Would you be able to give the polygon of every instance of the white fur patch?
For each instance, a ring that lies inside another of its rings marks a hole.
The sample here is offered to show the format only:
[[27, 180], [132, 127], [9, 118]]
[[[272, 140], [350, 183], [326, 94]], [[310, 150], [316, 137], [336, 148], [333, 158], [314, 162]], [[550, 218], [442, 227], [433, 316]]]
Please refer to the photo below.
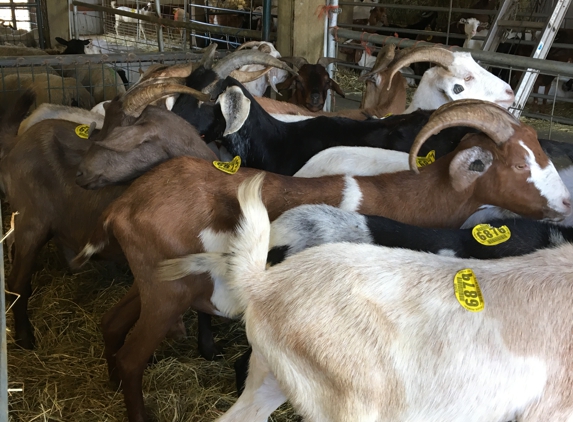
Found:
[[313, 116], [294, 115], [290, 114], [279, 114], [271, 113], [270, 115], [274, 118], [280, 121], [288, 123], [292, 122], [296, 122], [306, 120], [313, 118], [315, 117]]
[[[236, 316], [239, 311], [237, 309], [238, 303], [232, 299], [233, 296], [228, 289], [225, 281], [212, 277], [214, 288], [211, 300], [212, 304], [217, 308], [217, 314], [228, 317]], [[206, 252], [228, 252], [229, 248], [229, 243], [232, 233], [226, 232], [217, 232], [207, 227], [206, 229], [202, 230], [199, 236]]]
[[455, 257], [457, 256], [455, 251], [451, 249], [442, 249], [437, 252], [437, 255], [446, 256]]
[[339, 207], [340, 208], [347, 211], [357, 211], [360, 206], [362, 201], [363, 195], [358, 184], [354, 178], [349, 176], [344, 177], [345, 186], [342, 193], [342, 200]]
[[526, 181], [533, 183], [543, 197], [545, 197], [550, 208], [560, 213], [568, 215], [571, 209], [563, 204], [564, 200], [570, 201], [570, 194], [560, 177], [551, 160], [545, 168], [541, 168], [537, 162], [533, 153], [525, 144], [521, 139], [519, 143], [527, 152], [526, 161], [530, 168], [531, 175]]

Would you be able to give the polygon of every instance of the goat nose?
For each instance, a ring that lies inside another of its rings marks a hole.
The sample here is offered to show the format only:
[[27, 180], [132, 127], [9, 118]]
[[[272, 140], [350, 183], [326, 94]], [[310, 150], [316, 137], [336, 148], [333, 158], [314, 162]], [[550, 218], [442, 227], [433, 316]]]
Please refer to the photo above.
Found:
[[313, 103], [317, 103], [319, 101], [320, 97], [318, 93], [315, 93], [311, 94], [311, 100]]
[[561, 202], [563, 202], [563, 204], [566, 208], [570, 208], [571, 207], [571, 203], [569, 199], [565, 199]]
[[84, 173], [80, 170], [78, 170], [76, 174], [76, 177], [81, 177], [83, 174]]
[[506, 89], [506, 93], [511, 96], [514, 96], [514, 91], [510, 88], [508, 89]]

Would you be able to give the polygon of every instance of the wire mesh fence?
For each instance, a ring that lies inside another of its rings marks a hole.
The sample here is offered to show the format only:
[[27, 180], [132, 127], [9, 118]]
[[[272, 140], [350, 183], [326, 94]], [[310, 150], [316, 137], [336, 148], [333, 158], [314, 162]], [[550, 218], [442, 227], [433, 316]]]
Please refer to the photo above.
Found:
[[[184, 0], [175, 0], [167, 4], [140, 1], [130, 2], [103, 0], [101, 4], [106, 10], [98, 10], [92, 6], [84, 4], [74, 7], [72, 20], [78, 36], [89, 36], [99, 52], [108, 53], [132, 51], [136, 52], [161, 51], [183, 51], [197, 47], [201, 48], [215, 41], [221, 49], [233, 49], [245, 42], [255, 39], [261, 39], [262, 21], [262, 9], [261, 0], [208, 0], [206, 4]], [[163, 19], [159, 24], [132, 16], [120, 15], [121, 11]], [[201, 29], [184, 28], [173, 26], [175, 21], [199, 24]], [[273, 26], [276, 33], [277, 10], [274, 5]]]
[[124, 93], [131, 85], [135, 84], [148, 67], [160, 63], [169, 65], [198, 60], [202, 57], [198, 54], [178, 52], [180, 53], [118, 54], [103, 56], [99, 55], [69, 56], [37, 56], [6, 58], [0, 59], [0, 108], [10, 106], [26, 89], [33, 88], [36, 93], [36, 107], [43, 103], [49, 103], [80, 107], [90, 109], [100, 102], [113, 99], [116, 95]]

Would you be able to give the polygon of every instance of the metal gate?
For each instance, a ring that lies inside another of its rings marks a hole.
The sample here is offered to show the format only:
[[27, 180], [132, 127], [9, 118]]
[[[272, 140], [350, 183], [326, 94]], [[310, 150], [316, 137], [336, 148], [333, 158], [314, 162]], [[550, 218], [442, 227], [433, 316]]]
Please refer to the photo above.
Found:
[[43, 23], [42, 10], [40, 0], [34, 0], [30, 1], [24, 0], [0, 0], [0, 44], [11, 44], [16, 45], [21, 43], [29, 47], [36, 47], [43, 48], [45, 47], [42, 21]]

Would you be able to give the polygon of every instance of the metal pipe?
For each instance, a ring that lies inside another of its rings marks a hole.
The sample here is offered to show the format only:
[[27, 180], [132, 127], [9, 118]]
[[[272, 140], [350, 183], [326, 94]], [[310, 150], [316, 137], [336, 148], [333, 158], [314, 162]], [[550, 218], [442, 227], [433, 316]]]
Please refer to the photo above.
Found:
[[[338, 0], [330, 0], [331, 12], [327, 13], [325, 21], [326, 26], [325, 29], [325, 56], [333, 58], [336, 57], [337, 44], [333, 34], [328, 30], [328, 26], [333, 28], [337, 26], [337, 18], [340, 11], [338, 3]], [[325, 103], [325, 111], [331, 111], [334, 107], [334, 96], [329, 89], [327, 92], [327, 97]], [[330, 77], [334, 79], [334, 64], [332, 63], [327, 66], [327, 70]]]
[[[157, 32], [158, 48], [160, 52], [163, 52], [164, 50], [163, 32], [163, 28], [161, 24], [157, 24]], [[160, 19], [161, 15], [160, 0], [155, 0], [155, 5], [157, 14]]]
[[[3, 245], [4, 244], [0, 243], [0, 265], [0, 422], [8, 422], [8, 390], [7, 357], [6, 321], [5, 290], [4, 263]], [[2, 229], [0, 226], [0, 235], [4, 234]], [[0, 221], [2, 221], [2, 214], [0, 209]]]
[[[455, 46], [451, 46], [447, 48], [453, 51], [463, 51], [471, 53], [474, 59], [484, 61], [489, 64], [538, 69], [543, 73], [556, 74], [573, 77], [573, 64], [550, 60], [533, 59], [529, 57], [525, 57], [479, 50], [467, 49]], [[392, 36], [382, 36], [374, 34], [366, 35], [363, 33], [342, 29], [330, 29], [334, 34], [337, 37], [381, 44], [393, 44], [403, 48], [415, 46], [430, 46], [438, 44], [401, 38], [397, 38]]]
[[[190, 37], [187, 37], [187, 30], [185, 27], [182, 31], [182, 35], [183, 43], [182, 49], [185, 53], [187, 46], [187, 42]], [[187, 17], [188, 9], [189, 9], [188, 4], [188, 0], [184, 0], [184, 7], [183, 5], [184, 10], [183, 17], [183, 21], [186, 22], [188, 21]], [[190, 36], [190, 31], [189, 34]]]
[[271, 0], [263, 0], [263, 4], [262, 27], [262, 41], [270, 41], [270, 31], [272, 18], [271, 15]]
[[79, 28], [77, 16], [77, 7], [75, 4], [73, 7], [73, 21], [74, 33], [74, 37], [75, 39], [79, 39]]

